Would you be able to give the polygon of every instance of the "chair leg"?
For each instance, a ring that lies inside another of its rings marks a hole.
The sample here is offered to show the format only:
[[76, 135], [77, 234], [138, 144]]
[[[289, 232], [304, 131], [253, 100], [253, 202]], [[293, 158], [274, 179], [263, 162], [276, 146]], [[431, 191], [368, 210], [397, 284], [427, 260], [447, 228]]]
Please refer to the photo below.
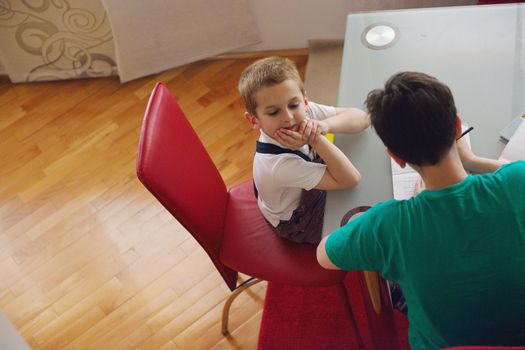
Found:
[[359, 350], [360, 348], [361, 350], [364, 346], [363, 341], [357, 326], [357, 323], [354, 316], [349, 300], [348, 294], [345, 286], [344, 283], [340, 283], [342, 284], [339, 284], [339, 289], [341, 297], [342, 298], [345, 310], [349, 318], [350, 323], [357, 340]]
[[[365, 306], [365, 310], [369, 329], [371, 334], [372, 349], [380, 350], [385, 348], [393, 350], [397, 350], [401, 349], [395, 327], [394, 312], [388, 299], [387, 295], [381, 296], [381, 313], [379, 314], [375, 311], [370, 297], [367, 283], [363, 272], [358, 272], [359, 285]], [[380, 284], [381, 294], [388, 292], [384, 283], [380, 280]]]
[[229, 312], [231, 305], [238, 295], [245, 290], [258, 283], [264, 281], [259, 279], [252, 277], [241, 284], [235, 288], [226, 301], [223, 307], [222, 320], [222, 334], [224, 335], [228, 334], [228, 324]]

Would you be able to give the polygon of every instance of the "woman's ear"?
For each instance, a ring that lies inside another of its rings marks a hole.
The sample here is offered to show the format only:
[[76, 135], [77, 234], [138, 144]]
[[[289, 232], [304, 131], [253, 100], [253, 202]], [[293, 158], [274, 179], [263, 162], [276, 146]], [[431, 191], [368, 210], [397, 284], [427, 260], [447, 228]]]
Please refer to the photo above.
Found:
[[456, 130], [456, 139], [457, 139], [461, 136], [462, 132], [462, 122], [460, 116], [456, 114], [455, 124]]
[[244, 115], [246, 119], [250, 124], [253, 130], [254, 129], [259, 129], [260, 127], [258, 118], [252, 114], [248, 113], [250, 112], [245, 112], [245, 114]]

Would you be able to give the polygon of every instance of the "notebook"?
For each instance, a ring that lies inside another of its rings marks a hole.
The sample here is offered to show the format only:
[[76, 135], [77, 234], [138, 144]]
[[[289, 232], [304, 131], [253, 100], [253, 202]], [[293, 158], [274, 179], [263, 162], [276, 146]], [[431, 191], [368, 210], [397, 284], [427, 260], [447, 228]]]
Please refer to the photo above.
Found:
[[415, 188], [417, 181], [421, 179], [420, 175], [412, 168], [407, 164], [403, 169], [391, 158], [392, 181], [393, 185], [393, 192], [394, 198], [399, 200], [408, 199], [415, 195]]
[[521, 122], [519, 126], [514, 133], [503, 150], [499, 159], [506, 161], [525, 160], [525, 122]]

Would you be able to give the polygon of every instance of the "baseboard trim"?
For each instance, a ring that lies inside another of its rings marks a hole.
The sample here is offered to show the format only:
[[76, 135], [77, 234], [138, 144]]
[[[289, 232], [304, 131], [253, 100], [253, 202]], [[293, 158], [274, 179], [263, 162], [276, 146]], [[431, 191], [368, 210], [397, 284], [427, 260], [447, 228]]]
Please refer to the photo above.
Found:
[[272, 56], [308, 56], [308, 48], [300, 48], [298, 49], [276, 50], [255, 51], [239, 52], [229, 52], [211, 57], [210, 59], [239, 59], [260, 58]]

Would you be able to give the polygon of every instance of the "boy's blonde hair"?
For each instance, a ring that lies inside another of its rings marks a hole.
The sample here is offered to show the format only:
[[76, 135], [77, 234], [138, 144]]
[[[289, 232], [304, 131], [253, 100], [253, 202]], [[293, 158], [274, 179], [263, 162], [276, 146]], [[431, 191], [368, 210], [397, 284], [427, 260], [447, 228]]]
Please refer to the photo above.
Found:
[[304, 85], [294, 62], [286, 58], [274, 56], [262, 59], [255, 62], [246, 68], [241, 74], [238, 86], [239, 91], [244, 100], [246, 110], [251, 114], [257, 117], [256, 110], [257, 104], [255, 100], [255, 95], [261, 88], [278, 84], [286, 80], [290, 79], [296, 82], [303, 95], [305, 94]]

